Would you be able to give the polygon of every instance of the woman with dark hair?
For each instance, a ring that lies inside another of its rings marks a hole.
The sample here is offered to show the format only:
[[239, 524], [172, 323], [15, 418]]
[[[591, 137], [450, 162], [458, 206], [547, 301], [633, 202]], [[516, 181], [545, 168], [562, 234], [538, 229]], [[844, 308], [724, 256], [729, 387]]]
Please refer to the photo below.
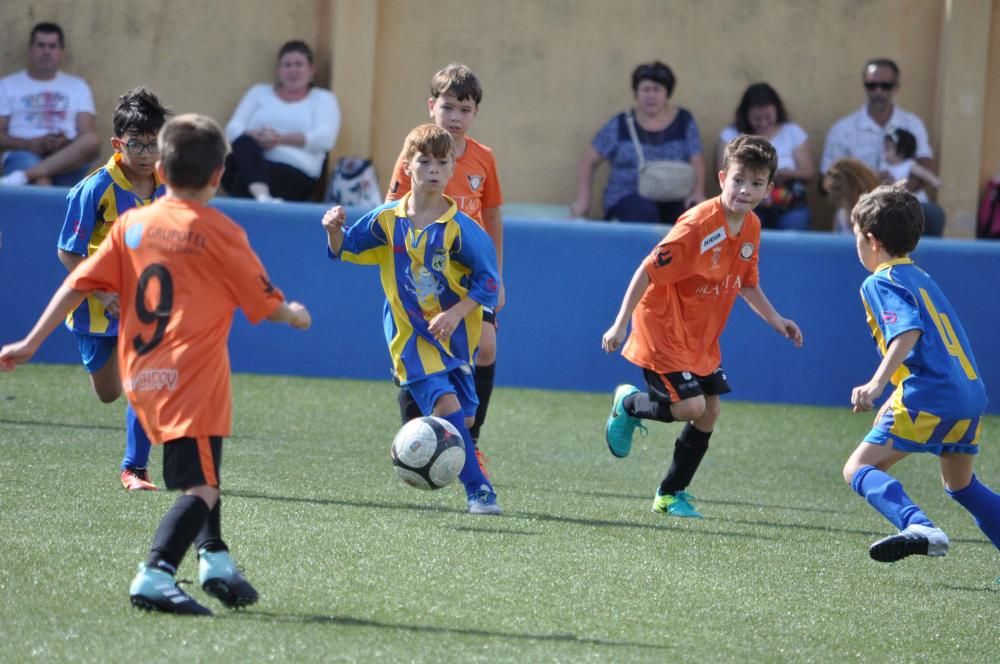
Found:
[[331, 91], [314, 86], [312, 81], [315, 71], [312, 51], [304, 41], [285, 42], [278, 53], [277, 82], [253, 85], [241, 100], [226, 128], [226, 136], [233, 146], [227, 161], [222, 185], [230, 195], [265, 201], [278, 199], [299, 201], [308, 200], [316, 189], [326, 156], [334, 146], [340, 125], [340, 112], [336, 98]]
[[764, 228], [794, 230], [807, 230], [810, 224], [810, 214], [806, 198], [807, 185], [816, 177], [816, 170], [806, 132], [798, 125], [791, 121], [779, 95], [769, 84], [761, 82], [750, 85], [745, 92], [736, 111], [735, 124], [727, 127], [720, 133], [716, 158], [717, 164], [721, 170], [723, 150], [728, 143], [740, 134], [758, 135], [767, 139], [776, 149], [779, 161], [774, 180], [775, 185], [771, 195], [765, 198], [755, 210]]
[[610, 161], [610, 176], [602, 199], [605, 219], [635, 222], [673, 223], [688, 208], [704, 200], [705, 165], [700, 136], [695, 120], [689, 112], [670, 103], [676, 80], [670, 67], [657, 61], [637, 66], [632, 75], [632, 86], [635, 103], [633, 109], [617, 114], [607, 121], [591, 142], [578, 168], [577, 195], [571, 206], [572, 216], [581, 217], [589, 210], [595, 169], [603, 161]]

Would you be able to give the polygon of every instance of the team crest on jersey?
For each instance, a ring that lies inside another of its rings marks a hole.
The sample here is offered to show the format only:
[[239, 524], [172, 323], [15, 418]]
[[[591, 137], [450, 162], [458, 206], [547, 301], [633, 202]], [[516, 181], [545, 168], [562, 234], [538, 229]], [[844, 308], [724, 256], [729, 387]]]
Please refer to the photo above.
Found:
[[726, 235], [724, 228], [720, 228], [710, 234], [704, 238], [701, 244], [701, 249], [700, 253], [703, 254], [717, 245], [725, 239]]
[[754, 247], [752, 243], [746, 242], [741, 246], [739, 254], [740, 258], [744, 260], [749, 260], [753, 255], [754, 251]]
[[434, 249], [434, 254], [431, 261], [431, 265], [432, 269], [438, 272], [442, 272], [445, 267], [447, 256], [447, 250], [442, 248]]
[[485, 179], [485, 176], [479, 175], [467, 175], [468, 180], [470, 188], [474, 191], [478, 191], [480, 187]]
[[137, 223], [126, 229], [124, 237], [126, 245], [131, 249], [138, 249], [139, 245], [140, 245], [143, 233], [143, 226], [141, 223]]

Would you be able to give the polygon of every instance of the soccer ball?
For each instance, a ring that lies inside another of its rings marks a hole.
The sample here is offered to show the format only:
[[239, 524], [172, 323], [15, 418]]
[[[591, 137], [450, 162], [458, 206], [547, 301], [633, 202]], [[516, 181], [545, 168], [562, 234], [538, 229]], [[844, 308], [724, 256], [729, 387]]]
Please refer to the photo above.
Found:
[[463, 438], [451, 423], [437, 417], [429, 416], [411, 420], [400, 429], [394, 438], [391, 450], [391, 458], [396, 471], [403, 482], [418, 489], [431, 490], [443, 488], [457, 477], [464, 466], [466, 454]]

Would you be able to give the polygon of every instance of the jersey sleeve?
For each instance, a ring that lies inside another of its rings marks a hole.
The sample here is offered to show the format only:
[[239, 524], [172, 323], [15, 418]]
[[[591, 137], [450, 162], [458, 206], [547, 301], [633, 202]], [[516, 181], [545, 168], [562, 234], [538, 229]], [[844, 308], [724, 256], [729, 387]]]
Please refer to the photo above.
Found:
[[591, 143], [593, 147], [600, 156], [605, 159], [611, 159], [618, 145], [618, 131], [619, 115], [615, 115], [606, 122], [598, 131]]
[[84, 256], [88, 256], [88, 244], [96, 223], [97, 215], [97, 204], [94, 187], [87, 186], [89, 181], [85, 180], [71, 190], [67, 196], [67, 210], [58, 241], [58, 248], [68, 252]]
[[468, 297], [481, 305], [491, 307], [497, 304], [499, 285], [496, 252], [492, 241], [483, 229], [473, 221], [460, 224], [461, 233], [458, 239], [460, 243], [456, 256], [457, 260], [471, 269]]
[[234, 237], [221, 270], [226, 279], [226, 284], [236, 304], [252, 324], [257, 324], [272, 314], [285, 299], [281, 290], [272, 285], [262, 263], [250, 245], [245, 232], [241, 229]]
[[396, 161], [390, 181], [390, 185], [386, 197], [386, 201], [393, 201], [398, 200], [411, 190], [411, 180], [404, 170], [403, 165], [403, 154], [401, 152]]
[[643, 262], [643, 266], [651, 282], [656, 285], [666, 285], [678, 282], [690, 276], [695, 270], [697, 254], [692, 245], [695, 239], [694, 227], [677, 225], [652, 251]]
[[495, 157], [492, 151], [486, 150], [487, 161], [486, 176], [482, 198], [482, 210], [500, 207], [503, 203], [503, 199], [498, 174]]
[[388, 247], [390, 243], [380, 221], [381, 214], [386, 211], [390, 214], [395, 215], [394, 208], [390, 206], [382, 206], [364, 215], [354, 224], [344, 230], [344, 236], [339, 255], [327, 250], [331, 258], [357, 264], [377, 264], [379, 260], [379, 250]]
[[86, 260], [81, 262], [64, 280], [64, 285], [77, 291], [89, 293], [97, 290], [101, 291], [118, 293], [122, 292], [122, 230], [123, 224], [117, 223], [95, 253]]
[[914, 329], [925, 331], [916, 295], [903, 286], [881, 276], [874, 276], [867, 279], [862, 285], [861, 294], [882, 334], [887, 347], [895, 337]]

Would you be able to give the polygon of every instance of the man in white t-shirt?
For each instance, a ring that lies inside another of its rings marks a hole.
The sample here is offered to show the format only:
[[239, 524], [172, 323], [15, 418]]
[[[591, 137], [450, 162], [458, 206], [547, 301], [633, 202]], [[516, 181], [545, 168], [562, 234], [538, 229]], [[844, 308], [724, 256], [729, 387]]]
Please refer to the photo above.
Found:
[[64, 73], [59, 70], [64, 54], [64, 36], [61, 28], [55, 23], [38, 23], [31, 31], [28, 68], [0, 78], [0, 150], [4, 151], [2, 185], [49, 184], [72, 186], [86, 175], [99, 150], [93, 96], [87, 83], [81, 78]]
[[[867, 98], [866, 104], [853, 113], [838, 120], [828, 132], [820, 165], [822, 173], [826, 173], [834, 162], [842, 158], [853, 158], [862, 161], [888, 181], [889, 175], [883, 155], [885, 136], [896, 128], [908, 130], [917, 140], [916, 162], [933, 171], [933, 152], [930, 146], [925, 125], [919, 117], [895, 105], [893, 99], [899, 87], [900, 69], [892, 59], [878, 58], [867, 61], [863, 71], [863, 83]], [[923, 203], [925, 216], [925, 234], [941, 236], [944, 225], [944, 214], [942, 209], [932, 202]], [[914, 192], [922, 186], [918, 179], [907, 180], [907, 187]]]

